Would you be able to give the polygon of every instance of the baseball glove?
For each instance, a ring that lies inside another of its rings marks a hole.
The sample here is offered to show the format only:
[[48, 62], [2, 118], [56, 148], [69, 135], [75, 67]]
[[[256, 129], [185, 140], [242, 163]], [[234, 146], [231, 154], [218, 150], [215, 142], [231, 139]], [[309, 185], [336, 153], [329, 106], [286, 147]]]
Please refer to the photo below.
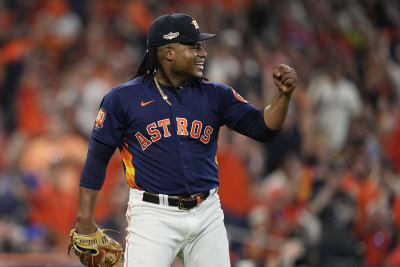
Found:
[[113, 267], [117, 265], [122, 259], [123, 254], [123, 250], [122, 245], [104, 233], [105, 230], [98, 229], [95, 233], [88, 235], [84, 235], [76, 233], [75, 228], [70, 231], [69, 237], [68, 254], [73, 247], [75, 253], [79, 258], [82, 264], [89, 267]]

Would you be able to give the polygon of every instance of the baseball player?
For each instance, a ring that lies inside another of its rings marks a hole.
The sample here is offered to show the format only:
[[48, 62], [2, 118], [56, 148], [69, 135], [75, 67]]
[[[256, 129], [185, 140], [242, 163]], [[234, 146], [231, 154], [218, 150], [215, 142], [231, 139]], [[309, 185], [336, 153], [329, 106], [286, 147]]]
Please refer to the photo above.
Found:
[[79, 208], [76, 227], [71, 231], [73, 247], [91, 249], [90, 244], [101, 241], [88, 241], [87, 237], [100, 232], [93, 218], [96, 200], [103, 183], [107, 164], [115, 149], [119, 148], [122, 157], [126, 180], [130, 188], [130, 193], [126, 216], [128, 222], [124, 260], [124, 267], [169, 267], [177, 255], [183, 256], [185, 266], [196, 267], [230, 267], [227, 233], [223, 222], [224, 218], [218, 194], [218, 163], [216, 158], [218, 133], [221, 126], [225, 125], [238, 132], [258, 141], [265, 142], [271, 139], [283, 125], [291, 96], [296, 86], [297, 75], [292, 68], [282, 64], [272, 75], [278, 88], [278, 95], [272, 104], [261, 110], [256, 109], [230, 87], [224, 84], [204, 81], [203, 76], [204, 63], [207, 55], [202, 42], [217, 35], [200, 32], [198, 23], [191, 16], [183, 14], [167, 14], [156, 19], [148, 30], [146, 54], [135, 77], [130, 81], [114, 88], [104, 97], [92, 132], [86, 162], [81, 175], [79, 198]]

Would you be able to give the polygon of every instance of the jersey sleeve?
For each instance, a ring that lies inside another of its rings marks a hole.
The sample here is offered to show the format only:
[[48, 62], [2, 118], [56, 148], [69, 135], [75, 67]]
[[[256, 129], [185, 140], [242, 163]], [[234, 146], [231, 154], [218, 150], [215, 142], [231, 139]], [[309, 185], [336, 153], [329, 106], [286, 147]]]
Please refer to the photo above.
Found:
[[120, 97], [117, 90], [114, 89], [107, 93], [104, 97], [100, 105], [99, 112], [96, 119], [91, 135], [91, 137], [101, 142], [113, 147], [117, 147], [121, 145], [127, 126], [123, 108], [124, 108], [121, 102]]
[[280, 131], [270, 129], [265, 125], [264, 118], [264, 111], [257, 109], [242, 97], [232, 88], [223, 84], [219, 84], [218, 89], [220, 113], [222, 124], [227, 126], [232, 129], [257, 141], [264, 142], [268, 141]]

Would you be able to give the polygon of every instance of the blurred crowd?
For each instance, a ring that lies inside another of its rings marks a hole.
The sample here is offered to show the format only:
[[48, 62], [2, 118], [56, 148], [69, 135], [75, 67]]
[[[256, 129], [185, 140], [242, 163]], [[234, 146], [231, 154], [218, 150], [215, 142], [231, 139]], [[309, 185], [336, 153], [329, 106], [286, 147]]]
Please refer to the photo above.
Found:
[[[317, 267], [400, 267], [400, 2], [395, 0], [172, 0], [168, 1], [154, 0], [2, 0], [0, 4], [0, 154], [0, 252], [47, 252], [65, 248], [68, 232], [74, 226], [77, 207], [77, 185], [86, 155], [89, 136], [102, 98], [112, 87], [133, 77], [144, 54], [147, 28], [153, 20], [164, 13], [177, 12], [190, 14], [197, 20], [202, 31], [218, 33], [218, 37], [204, 43], [208, 56], [205, 76], [210, 80], [223, 82], [231, 86], [256, 107], [261, 108], [272, 102], [277, 93], [271, 74], [280, 63], [295, 67], [298, 74], [298, 85], [283, 129], [272, 142], [265, 144], [258, 143], [222, 127], [219, 140], [220, 194], [230, 241], [232, 265], [238, 267]], [[99, 197], [96, 213], [98, 225], [122, 231], [116, 238], [124, 242], [126, 206], [128, 187], [124, 180], [121, 159], [117, 151], [108, 166], [107, 178]]]

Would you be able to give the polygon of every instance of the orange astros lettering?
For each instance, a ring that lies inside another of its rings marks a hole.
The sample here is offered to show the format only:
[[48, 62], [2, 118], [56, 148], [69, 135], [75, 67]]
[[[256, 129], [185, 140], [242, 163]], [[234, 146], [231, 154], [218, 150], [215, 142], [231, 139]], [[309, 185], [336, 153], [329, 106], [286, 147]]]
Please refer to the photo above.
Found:
[[[157, 120], [157, 124], [155, 121], [148, 124], [145, 128], [147, 130], [142, 134], [139, 130], [135, 135], [141, 147], [142, 151], [144, 151], [150, 146], [154, 143], [160, 140], [164, 137], [165, 138], [171, 137], [171, 132], [169, 131], [170, 119]], [[182, 136], [190, 136], [194, 139], [200, 140], [204, 144], [208, 144], [210, 141], [214, 130], [211, 126], [207, 125], [203, 128], [204, 124], [199, 120], [195, 120], [190, 124], [191, 126], [188, 125], [188, 121], [186, 118], [176, 117], [176, 127], [177, 131], [176, 134]]]

